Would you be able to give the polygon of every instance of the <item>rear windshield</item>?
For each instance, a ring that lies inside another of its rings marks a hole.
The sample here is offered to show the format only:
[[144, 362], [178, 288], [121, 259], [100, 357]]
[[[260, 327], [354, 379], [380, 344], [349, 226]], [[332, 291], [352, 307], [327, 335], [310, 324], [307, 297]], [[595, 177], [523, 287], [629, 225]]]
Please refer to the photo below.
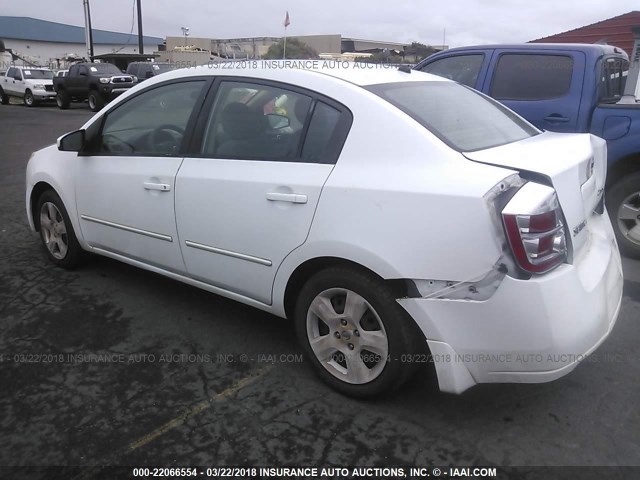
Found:
[[35, 70], [31, 69], [29, 70], [23, 69], [24, 79], [53, 79], [53, 72], [48, 70]]
[[366, 88], [403, 111], [420, 123], [449, 146], [459, 151], [473, 151], [494, 147], [521, 140], [538, 134], [540, 131], [494, 100], [484, 96], [469, 88], [452, 82], [406, 82], [374, 85]]

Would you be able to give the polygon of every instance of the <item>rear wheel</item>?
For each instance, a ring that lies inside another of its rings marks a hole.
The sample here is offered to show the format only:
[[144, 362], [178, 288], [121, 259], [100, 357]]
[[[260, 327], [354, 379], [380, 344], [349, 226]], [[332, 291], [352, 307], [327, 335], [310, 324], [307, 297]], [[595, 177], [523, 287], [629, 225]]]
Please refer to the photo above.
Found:
[[640, 172], [636, 172], [625, 176], [614, 184], [609, 190], [607, 196], [607, 204], [619, 247], [624, 255], [633, 258], [640, 258]]
[[104, 105], [104, 100], [102, 96], [96, 91], [91, 91], [88, 97], [88, 101], [89, 107], [91, 111], [96, 112], [100, 110]]
[[32, 107], [36, 105], [36, 101], [34, 96], [32, 92], [30, 90], [26, 90], [23, 100], [25, 105], [28, 107]]
[[381, 279], [353, 268], [335, 267], [317, 273], [305, 285], [300, 293], [296, 306], [295, 317], [297, 335], [307, 357], [322, 380], [341, 393], [356, 397], [369, 397], [396, 389], [406, 381], [414, 371], [414, 363], [410, 362], [411, 355], [419, 351], [422, 337], [413, 320], [396, 301], [396, 297]]
[[59, 91], [58, 90], [56, 97], [56, 101], [58, 108], [63, 109], [68, 109], [70, 104], [70, 99], [67, 93], [63, 90]]
[[83, 255], [83, 251], [78, 242], [67, 212], [59, 196], [52, 190], [47, 190], [40, 197], [38, 201], [37, 212], [38, 217], [36, 220], [39, 226], [40, 236], [49, 258], [56, 265], [68, 269], [73, 269], [81, 262]]

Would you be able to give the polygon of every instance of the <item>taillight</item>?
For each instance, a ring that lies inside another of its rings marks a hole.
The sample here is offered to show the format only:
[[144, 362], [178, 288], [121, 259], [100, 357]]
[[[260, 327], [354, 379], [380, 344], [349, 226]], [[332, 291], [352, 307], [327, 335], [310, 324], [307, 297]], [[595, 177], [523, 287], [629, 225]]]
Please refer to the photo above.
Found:
[[566, 261], [567, 257], [567, 246], [566, 231], [556, 193], [553, 188], [540, 184], [529, 182], [519, 189], [502, 211], [502, 216], [508, 240], [516, 260], [520, 267], [524, 270], [531, 273], [545, 273]]

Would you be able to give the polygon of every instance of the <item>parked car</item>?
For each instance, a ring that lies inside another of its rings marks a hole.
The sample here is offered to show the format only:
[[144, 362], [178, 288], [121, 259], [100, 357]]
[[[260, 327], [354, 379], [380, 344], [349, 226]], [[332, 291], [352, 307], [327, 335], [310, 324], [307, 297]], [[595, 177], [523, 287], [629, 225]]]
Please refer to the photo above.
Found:
[[98, 111], [109, 101], [134, 86], [134, 80], [132, 76], [123, 74], [116, 66], [108, 63], [79, 63], [71, 66], [67, 74], [63, 77], [54, 77], [53, 84], [57, 94], [56, 99], [59, 109], [67, 109], [72, 101], [80, 101], [87, 100], [91, 111]]
[[165, 72], [173, 70], [171, 63], [151, 62], [133, 62], [128, 65], [126, 73], [135, 77], [140, 82]]
[[431, 353], [441, 391], [459, 393], [480, 382], [545, 382], [564, 376], [604, 341], [613, 327], [620, 308], [623, 282], [620, 257], [602, 195], [606, 174], [606, 143], [595, 135], [544, 133], [497, 102], [453, 82], [419, 72], [352, 68], [330, 69], [242, 68], [221, 71], [204, 67], [173, 71], [149, 80], [128, 91], [80, 128], [32, 155], [27, 168], [26, 206], [29, 223], [39, 233], [51, 262], [63, 268], [75, 267], [87, 251], [107, 256], [241, 302], [291, 320], [306, 356], [324, 382], [353, 397], [375, 395], [401, 385]]
[[629, 65], [628, 55], [618, 47], [603, 45], [533, 44], [519, 45], [499, 45], [457, 48], [434, 54], [417, 65], [416, 69], [450, 78], [494, 97], [541, 129], [560, 132], [589, 132], [606, 139], [608, 147], [608, 160], [607, 203], [620, 249], [628, 256], [640, 259], [640, 106], [633, 95], [630, 102], [623, 99]]
[[21, 98], [26, 106], [31, 107], [36, 105], [41, 102], [55, 99], [55, 93], [53, 87], [53, 73], [50, 69], [26, 67], [10, 67], [0, 79], [0, 99], [2, 104], [8, 104], [10, 97]]

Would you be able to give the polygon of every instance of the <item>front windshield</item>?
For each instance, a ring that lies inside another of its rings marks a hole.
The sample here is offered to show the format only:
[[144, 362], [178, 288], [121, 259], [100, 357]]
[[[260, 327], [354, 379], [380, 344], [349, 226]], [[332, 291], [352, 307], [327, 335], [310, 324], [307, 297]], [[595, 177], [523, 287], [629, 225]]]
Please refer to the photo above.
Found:
[[32, 70], [23, 70], [24, 78], [27, 79], [53, 79], [54, 76], [52, 71], [48, 70], [36, 70], [30, 69]]
[[152, 64], [152, 68], [155, 74], [163, 73], [172, 70], [172, 68], [170, 64]]
[[115, 65], [106, 63], [102, 64], [96, 64], [89, 65], [89, 68], [92, 73], [105, 74], [113, 75], [122, 74], [122, 73]]

